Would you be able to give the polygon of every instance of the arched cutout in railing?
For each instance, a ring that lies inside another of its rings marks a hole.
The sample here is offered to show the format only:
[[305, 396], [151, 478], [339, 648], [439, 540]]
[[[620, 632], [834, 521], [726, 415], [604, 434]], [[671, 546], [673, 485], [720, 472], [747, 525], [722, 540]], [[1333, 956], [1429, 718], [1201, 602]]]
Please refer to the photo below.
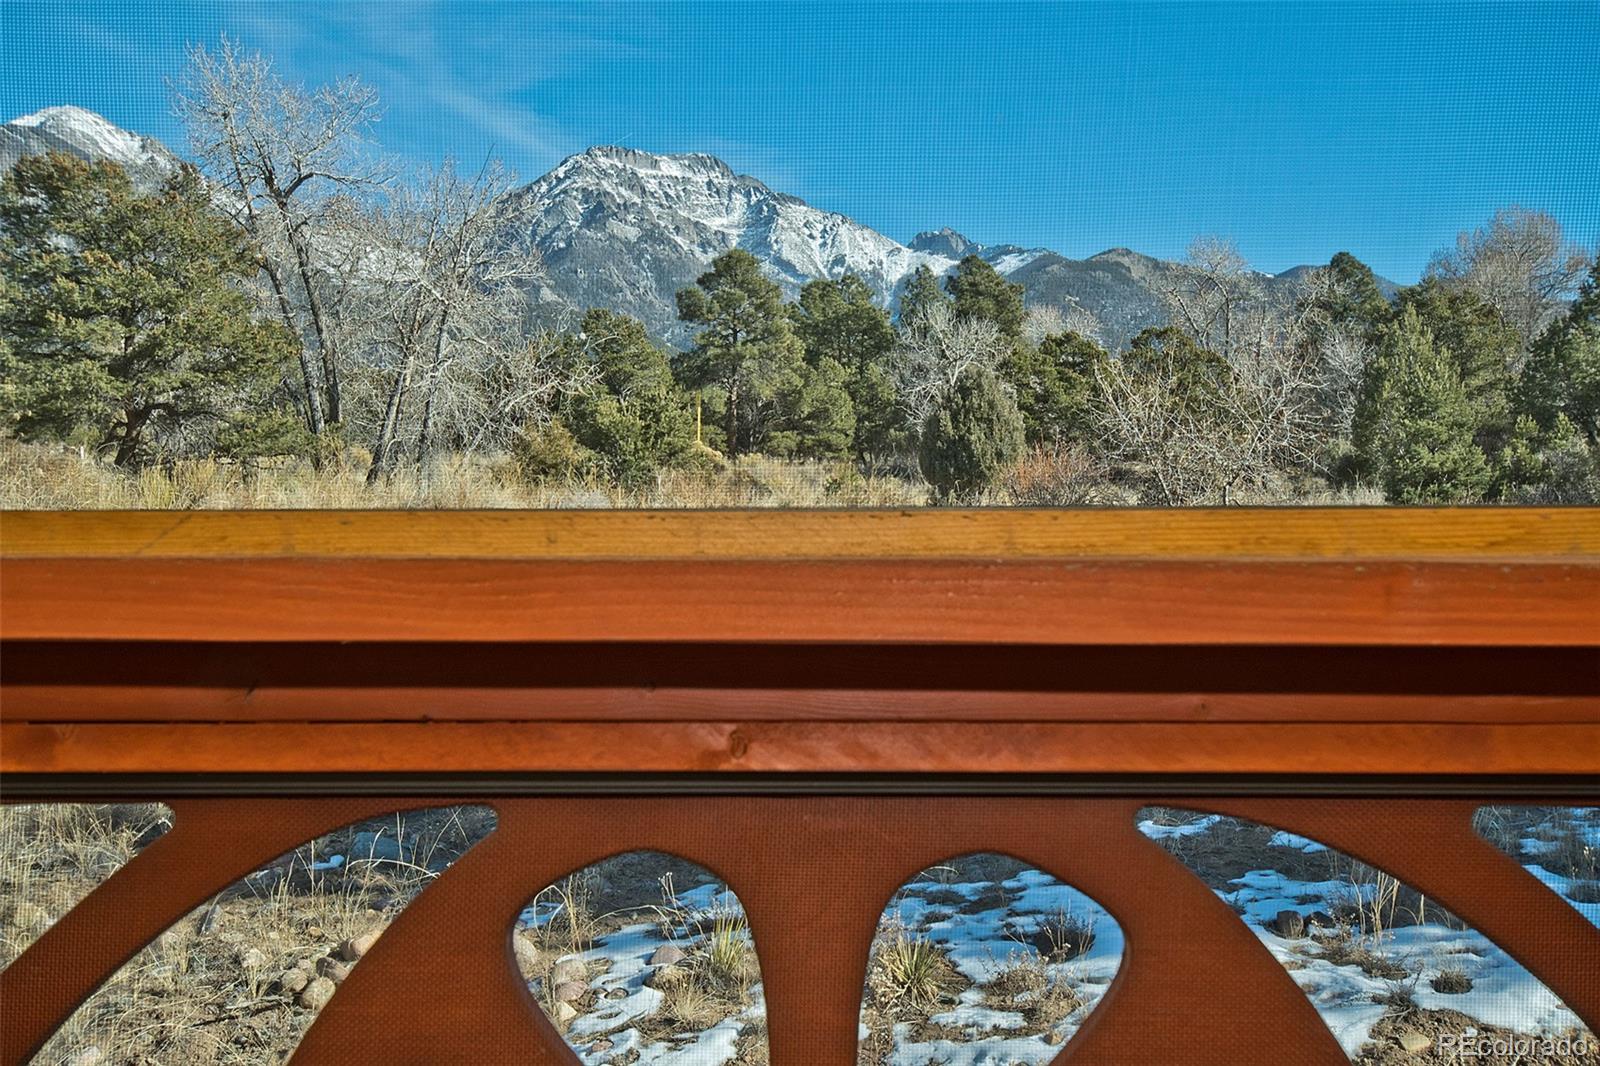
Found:
[[1452, 1062], [1485, 1049], [1509, 1049], [1503, 1061], [1574, 1063], [1600, 1061], [1600, 1043], [1564, 1003], [1504, 950], [1468, 926], [1443, 906], [1383, 871], [1305, 837], [1246, 819], [1174, 808], [1145, 808], [1138, 813], [1139, 828], [1198, 876], [1235, 912], [1293, 977], [1353, 1061], [1374, 1064], [1395, 1061]]
[[54, 921], [71, 909], [93, 889], [173, 825], [172, 811], [159, 804], [90, 804], [40, 803], [0, 805], [0, 969], [4, 968], [33, 943]]
[[1578, 910], [1592, 924], [1600, 928], [1600, 807], [1484, 806], [1475, 813], [1474, 826], [1479, 835], [1522, 865], [1526, 870]]
[[957, 857], [923, 871], [898, 890], [885, 909], [872, 947], [863, 997], [859, 1064], [871, 1066], [913, 1062], [1039, 1064], [1051, 1061], [1094, 1008], [1121, 964], [1123, 942], [1120, 928], [1096, 902], [1051, 875], [1003, 854], [983, 853]]
[[312, 840], [222, 889], [209, 901], [166, 929], [85, 1000], [31, 1060], [37, 1065], [177, 1061], [232, 1064], [284, 1062], [349, 973], [403, 908], [442, 871], [495, 828], [494, 812], [484, 807], [448, 807], [406, 812], [348, 825]]
[[734, 892], [705, 868], [661, 852], [638, 851], [617, 855], [573, 873], [539, 892], [519, 917], [513, 935], [513, 957], [536, 1002], [585, 1065], [679, 1063], [697, 1066], [754, 1066], [767, 1061], [765, 1002], [755, 945], [741, 904]]

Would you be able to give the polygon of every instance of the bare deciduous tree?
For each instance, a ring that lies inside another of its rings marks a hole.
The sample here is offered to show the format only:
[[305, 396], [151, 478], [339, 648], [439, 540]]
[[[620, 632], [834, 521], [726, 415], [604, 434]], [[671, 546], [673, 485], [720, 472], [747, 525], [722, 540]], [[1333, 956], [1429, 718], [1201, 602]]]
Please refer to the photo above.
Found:
[[1037, 346], [1048, 336], [1072, 333], [1103, 343], [1101, 335], [1101, 324], [1095, 315], [1073, 302], [1060, 306], [1034, 306], [1027, 309], [1023, 330], [1024, 339], [1029, 345]]
[[1428, 268], [1430, 275], [1464, 286], [1496, 308], [1509, 324], [1518, 330], [1525, 350], [1559, 314], [1592, 262], [1585, 248], [1567, 239], [1558, 220], [1546, 213], [1518, 207], [1500, 209], [1485, 226], [1458, 234], [1455, 249], [1438, 254]]
[[1200, 388], [1171, 352], [1160, 351], [1133, 364], [1125, 359], [1096, 369], [1100, 446], [1110, 458], [1130, 466], [1142, 484], [1144, 502], [1168, 506], [1234, 502], [1241, 491], [1264, 488], [1283, 471], [1315, 465], [1321, 433], [1318, 400], [1321, 383], [1314, 363], [1286, 332], [1240, 356], [1220, 380]]
[[[537, 256], [507, 247], [505, 238], [514, 221], [513, 178], [497, 164], [488, 164], [474, 177], [464, 177], [449, 163], [420, 181], [397, 188], [388, 201], [365, 214], [366, 232], [348, 235], [347, 244], [363, 249], [354, 285], [372, 310], [355, 342], [385, 379], [368, 478], [372, 482], [394, 470], [407, 428], [415, 433], [415, 456], [423, 465], [440, 430], [460, 432], [459, 418], [470, 406], [457, 394], [480, 386], [473, 382], [529, 348], [521, 334], [527, 283], [540, 273]], [[422, 397], [414, 422], [404, 418], [406, 402], [416, 392]]]
[[911, 323], [902, 325], [898, 331], [899, 342], [892, 355], [901, 401], [907, 407], [915, 425], [919, 424], [941, 397], [948, 395], [967, 368], [979, 366], [993, 370], [1010, 349], [1010, 343], [994, 323], [986, 319], [958, 316], [950, 304], [941, 302], [931, 305]]
[[1231, 359], [1245, 332], [1241, 318], [1246, 307], [1259, 299], [1261, 286], [1232, 241], [1216, 237], [1200, 237], [1190, 244], [1182, 269], [1174, 273], [1163, 294], [1171, 320], [1182, 327], [1204, 346]]
[[378, 116], [377, 93], [352, 77], [312, 91], [279, 78], [267, 56], [246, 51], [225, 37], [215, 52], [199, 45], [190, 48], [187, 77], [175, 89], [176, 106], [187, 124], [195, 150], [209, 177], [223, 190], [219, 199], [251, 233], [264, 253], [263, 269], [278, 313], [295, 335], [314, 345], [321, 365], [315, 368], [309, 352], [301, 351], [301, 373], [308, 424], [315, 433], [342, 419], [341, 358], [323, 284], [323, 249], [317, 231], [331, 196], [384, 182], [387, 172], [365, 151], [367, 131]]

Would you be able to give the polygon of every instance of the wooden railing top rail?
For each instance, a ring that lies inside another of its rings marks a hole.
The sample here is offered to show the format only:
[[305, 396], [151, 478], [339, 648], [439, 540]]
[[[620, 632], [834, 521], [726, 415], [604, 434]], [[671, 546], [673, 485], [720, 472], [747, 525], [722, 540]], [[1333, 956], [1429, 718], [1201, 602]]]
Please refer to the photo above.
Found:
[[1600, 510], [1293, 509], [1215, 511], [10, 513], [0, 517], [0, 771], [32, 774], [137, 773], [711, 772], [1105, 774], [1590, 774], [1600, 767]]
[[0, 512], [0, 558], [265, 558], [306, 557], [532, 559], [1066, 559], [1407, 560], [1600, 560], [1600, 509], [1586, 508], [1304, 508], [848, 510], [378, 511]]

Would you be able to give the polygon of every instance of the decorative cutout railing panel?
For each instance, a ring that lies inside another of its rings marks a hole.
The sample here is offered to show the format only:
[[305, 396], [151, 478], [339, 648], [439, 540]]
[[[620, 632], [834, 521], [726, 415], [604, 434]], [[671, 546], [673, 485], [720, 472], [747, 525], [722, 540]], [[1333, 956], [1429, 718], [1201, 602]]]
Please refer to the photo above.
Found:
[[[158, 516], [4, 516], [0, 756], [5, 802], [164, 802], [174, 825], [58, 920], [0, 974], [0, 1063], [24, 1063], [108, 977], [171, 924], [309, 839], [397, 811], [461, 805], [492, 810], [495, 827], [398, 913], [306, 1030], [293, 1061], [573, 1063], [575, 1053], [537, 997], [556, 988], [520, 941], [540, 916], [538, 891], [629, 852], [655, 851], [705, 870], [739, 902], [735, 933], [758, 954], [765, 1041], [737, 1034], [727, 1062], [850, 1066], [863, 1049], [862, 1002], [886, 905], [922, 872], [961, 856], [999, 853], [1103, 907], [1123, 941], [1119, 965], [1051, 1060], [1060, 1063], [1345, 1063], [1348, 1057], [1290, 974], [1224, 899], [1139, 826], [1151, 807], [1213, 813], [1318, 842], [1392, 877], [1465, 923], [1530, 972], [1592, 1032], [1600, 1022], [1600, 929], [1527, 867], [1536, 819], [1503, 852], [1485, 826], [1484, 807], [1589, 808], [1600, 798], [1600, 523], [1594, 511], [1047, 515], [794, 515], [795, 542], [782, 539], [783, 517], [428, 516], [408, 542], [396, 516]], [[589, 956], [575, 1003], [644, 985]], [[594, 1031], [583, 1060], [604, 1063], [609, 1038], [645, 1055], [648, 1041]], [[961, 1046], [965, 1015], [914, 1046]], [[674, 925], [695, 952], [709, 938]], [[1413, 1060], [1447, 1061], [1436, 1042]]]

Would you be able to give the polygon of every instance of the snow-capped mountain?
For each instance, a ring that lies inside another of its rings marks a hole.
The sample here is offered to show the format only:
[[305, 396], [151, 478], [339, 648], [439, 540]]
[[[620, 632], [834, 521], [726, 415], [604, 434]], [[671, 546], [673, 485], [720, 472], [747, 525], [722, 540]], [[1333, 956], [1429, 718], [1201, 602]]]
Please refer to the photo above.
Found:
[[60, 151], [91, 161], [109, 160], [119, 163], [128, 170], [136, 185], [142, 188], [152, 188], [171, 176], [180, 167], [180, 159], [158, 141], [124, 130], [94, 112], [74, 106], [55, 106], [15, 119], [0, 126], [0, 173], [7, 172], [21, 157]]
[[805, 281], [856, 273], [890, 306], [910, 274], [922, 265], [943, 276], [968, 255], [979, 255], [1003, 275], [1025, 284], [1029, 304], [1083, 309], [1101, 322], [1101, 340], [1115, 346], [1164, 317], [1156, 283], [1174, 265], [1117, 249], [1088, 260], [1072, 260], [1043, 248], [980, 244], [949, 228], [920, 233], [906, 246], [839, 213], [822, 210], [733, 171], [721, 160], [706, 154], [660, 155], [617, 147], [595, 147], [567, 159], [544, 177], [520, 190], [519, 231], [507, 239], [538, 250], [548, 270], [548, 294], [575, 309], [604, 305], [643, 320], [654, 334], [680, 342], [688, 336], [676, 316], [675, 292], [691, 284], [716, 256], [737, 247], [753, 253], [792, 296]]
[[526, 230], [512, 236], [519, 243], [531, 244], [544, 258], [551, 288], [573, 307], [606, 306], [635, 315], [660, 335], [677, 334], [675, 293], [691, 283], [715, 257], [737, 247], [751, 252], [792, 296], [805, 281], [856, 273], [887, 301], [920, 264], [942, 273], [954, 267], [954, 258], [908, 247], [841, 214], [818, 209], [797, 198], [774, 191], [755, 178], [735, 174], [722, 160], [706, 154], [659, 155], [618, 147], [595, 147], [567, 159], [546, 175], [517, 193]]

